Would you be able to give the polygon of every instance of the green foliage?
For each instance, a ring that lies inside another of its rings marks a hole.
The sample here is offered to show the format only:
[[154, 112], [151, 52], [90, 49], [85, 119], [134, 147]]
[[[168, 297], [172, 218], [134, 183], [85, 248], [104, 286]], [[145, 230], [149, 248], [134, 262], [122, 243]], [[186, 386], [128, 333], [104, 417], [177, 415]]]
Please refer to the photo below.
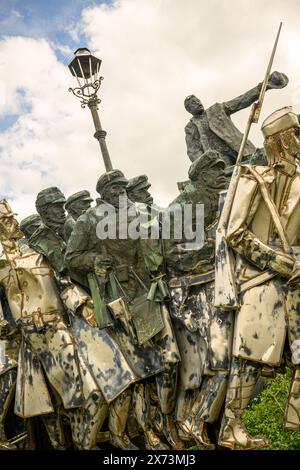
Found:
[[259, 436], [268, 438], [270, 442], [269, 449], [276, 450], [281, 450], [296, 449], [300, 450], [300, 433], [283, 429], [283, 416], [285, 407], [285, 403], [289, 392], [292, 374], [289, 369], [285, 375], [278, 374], [275, 379], [266, 379], [266, 384], [265, 388], [259, 396], [254, 399], [250, 407], [245, 411], [244, 416], [245, 422], [248, 432], [254, 436]]

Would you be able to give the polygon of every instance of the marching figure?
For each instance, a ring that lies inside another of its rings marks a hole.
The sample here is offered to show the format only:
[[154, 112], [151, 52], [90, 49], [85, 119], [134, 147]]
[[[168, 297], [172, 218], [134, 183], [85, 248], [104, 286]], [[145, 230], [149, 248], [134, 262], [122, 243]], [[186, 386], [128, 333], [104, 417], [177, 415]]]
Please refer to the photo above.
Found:
[[[108, 405], [118, 398], [136, 380], [124, 357], [113, 340], [106, 332], [89, 326], [85, 319], [91, 320], [95, 315], [88, 295], [77, 286], [67, 285], [65, 291], [59, 292], [54, 277], [53, 270], [43, 255], [28, 249], [23, 253], [18, 243], [23, 234], [19, 229], [18, 224], [7, 202], [0, 201], [0, 238], [6, 258], [0, 264], [0, 283], [4, 288], [12, 316], [22, 335], [22, 342], [19, 354], [15, 407], [15, 413], [19, 416], [25, 418], [47, 414], [50, 418], [45, 423], [52, 445], [57, 448], [64, 446], [59, 427], [52, 418], [54, 412], [63, 407], [70, 420], [74, 445], [81, 449], [90, 449], [95, 446], [98, 433], [108, 413]], [[64, 321], [66, 311], [74, 317], [71, 328]], [[48, 432], [52, 429], [54, 433]]]
[[83, 190], [73, 194], [67, 198], [65, 205], [65, 209], [67, 210], [68, 214], [66, 218], [66, 221], [64, 225], [64, 238], [66, 242], [69, 239], [76, 221], [80, 215], [90, 208], [93, 201], [91, 197], [89, 191]]
[[299, 249], [300, 227], [300, 174], [297, 164], [297, 158], [300, 154], [299, 122], [291, 108], [286, 107], [271, 114], [263, 123], [262, 130], [265, 140], [264, 145], [269, 166], [242, 166], [230, 216], [226, 239], [229, 246], [234, 250], [236, 257], [234, 269], [239, 292], [240, 307], [235, 317], [233, 353], [225, 410], [220, 431], [219, 444], [225, 447], [247, 449], [265, 447], [267, 443], [266, 439], [254, 438], [247, 433], [242, 420], [242, 412], [247, 407], [263, 365], [276, 367], [281, 365], [283, 358], [283, 350], [286, 342], [295, 367], [294, 381], [285, 416], [287, 426], [299, 430], [299, 415], [300, 403], [299, 396], [300, 332], [299, 271], [295, 262]]
[[[129, 235], [130, 226], [138, 215], [137, 207], [128, 200], [126, 193], [127, 180], [120, 170], [112, 170], [99, 177], [96, 188], [102, 199], [96, 207], [90, 209], [77, 220], [69, 241], [65, 258], [69, 269], [90, 279], [94, 274], [97, 287], [92, 299], [100, 295], [99, 302], [109, 305], [114, 317], [110, 328], [137, 377], [141, 380], [155, 375], [159, 400], [163, 414], [169, 414], [174, 408], [174, 392], [176, 388], [177, 364], [180, 359], [168, 312], [162, 301], [157, 299], [157, 287], [163, 284], [161, 272], [163, 257], [154, 250], [149, 253], [147, 240], [134, 239]], [[145, 428], [149, 446], [160, 446], [159, 439]], [[113, 227], [113, 234], [101, 238], [98, 231], [104, 226]], [[124, 407], [118, 415], [124, 419], [124, 430], [127, 418]], [[106, 315], [106, 306], [102, 307], [101, 314]], [[120, 222], [127, 213], [129, 219]], [[152, 299], [149, 298], [149, 289], [153, 292]], [[140, 403], [139, 410], [144, 409]], [[105, 323], [110, 320], [106, 316]]]
[[[172, 210], [176, 204], [180, 205], [182, 211], [189, 205], [192, 209], [192, 219], [190, 223], [192, 231], [200, 230], [199, 221], [204, 227], [204, 242], [202, 247], [195, 246], [188, 247], [189, 242], [184, 231], [181, 239], [172, 238], [166, 245], [166, 257], [171, 299], [171, 311], [181, 355], [179, 370], [180, 381], [178, 393], [176, 418], [180, 429], [206, 449], [213, 449], [214, 445], [210, 442], [207, 432], [207, 423], [214, 423], [218, 418], [225, 397], [230, 360], [232, 333], [232, 313], [214, 308], [214, 270], [215, 248], [214, 233], [218, 219], [218, 208], [219, 194], [226, 186], [226, 178], [224, 173], [225, 163], [218, 152], [210, 150], [197, 158], [189, 169], [190, 182], [168, 208]], [[201, 203], [204, 207], [204, 220], [196, 221], [196, 209]]]
[[[52, 219], [56, 211], [51, 208], [51, 204], [58, 205], [58, 210], [62, 209], [61, 203], [63, 198], [61, 191], [56, 186], [45, 189], [38, 194], [37, 201], [37, 208], [43, 216], [45, 222], [50, 223], [50, 227], [44, 224], [36, 228], [35, 216], [25, 218], [21, 224], [28, 237], [27, 242], [30, 247], [38, 252], [48, 260], [54, 270], [54, 278], [59, 290], [61, 299], [65, 308], [65, 318], [75, 337], [79, 348], [86, 361], [101, 384], [105, 400], [109, 405], [110, 439], [114, 445], [125, 447], [131, 449], [136, 449], [126, 435], [119, 436], [123, 429], [118, 418], [117, 408], [124, 408], [124, 401], [128, 394], [127, 387], [136, 381], [136, 377], [127, 362], [119, 347], [112, 337], [107, 329], [98, 329], [94, 308], [89, 294], [68, 275], [68, 271], [63, 261], [64, 254], [66, 246], [64, 241], [54, 229]], [[47, 214], [48, 208], [52, 218]]]

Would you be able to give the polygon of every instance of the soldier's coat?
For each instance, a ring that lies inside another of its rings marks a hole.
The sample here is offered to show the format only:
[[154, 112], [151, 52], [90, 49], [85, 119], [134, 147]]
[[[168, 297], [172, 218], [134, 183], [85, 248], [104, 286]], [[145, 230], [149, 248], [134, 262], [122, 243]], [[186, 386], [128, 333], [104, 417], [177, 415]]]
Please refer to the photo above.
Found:
[[[299, 349], [300, 319], [300, 290], [283, 287], [286, 281], [268, 270], [255, 267], [264, 264], [264, 258], [269, 246], [280, 250], [280, 242], [272, 221], [270, 213], [264, 202], [257, 182], [245, 165], [239, 181], [233, 205], [227, 233], [228, 244], [237, 252], [235, 271], [241, 293], [241, 306], [236, 315], [233, 346], [233, 354], [242, 358], [269, 364], [279, 364], [285, 340], [287, 329], [289, 342], [292, 350]], [[299, 248], [300, 224], [300, 174], [297, 169], [292, 178], [274, 168], [266, 167], [255, 167], [266, 183], [279, 213], [281, 223], [291, 247]], [[248, 261], [245, 256], [246, 251], [252, 258], [252, 262]]]
[[2, 263], [0, 271], [0, 283], [4, 286], [14, 320], [21, 328], [23, 340], [19, 353], [18, 382], [15, 405], [15, 413], [22, 417], [28, 417], [48, 413], [54, 410], [44, 375], [60, 396], [65, 409], [80, 407], [95, 391], [103, 390], [107, 402], [112, 400], [135, 380], [134, 375], [121, 353], [117, 357], [115, 353], [116, 347], [113, 342], [95, 329], [78, 320], [74, 324], [74, 335], [63, 321], [64, 307], [54, 282], [52, 270], [40, 254], [29, 250], [24, 254], [20, 253], [14, 256], [14, 270], [7, 261]]
[[188, 250], [184, 248], [185, 239], [179, 240], [170, 240], [166, 245], [166, 257], [169, 276], [169, 285], [172, 299], [171, 310], [181, 357], [179, 371], [182, 389], [186, 390], [199, 388], [204, 375], [218, 370], [228, 371], [230, 363], [233, 323], [232, 312], [214, 308], [214, 262], [215, 250], [213, 238], [214, 234], [214, 229], [218, 215], [218, 204], [219, 192], [208, 187], [201, 188], [191, 185], [191, 189], [187, 188], [171, 203], [190, 204], [194, 207], [198, 204], [204, 204], [204, 219], [205, 235], [204, 244], [201, 249]]
[[[107, 203], [102, 202], [101, 205], [90, 209], [80, 216], [76, 222], [68, 243], [66, 254], [66, 263], [70, 270], [85, 274], [89, 271], [94, 269], [94, 261], [97, 256], [110, 257], [113, 270], [120, 284], [130, 300], [145, 293], [137, 279], [136, 274], [148, 288], [151, 282], [150, 276], [145, 267], [145, 244], [138, 240], [128, 239], [119, 239], [117, 230], [116, 239], [109, 239], [101, 240], [97, 235], [97, 227], [103, 218], [103, 206]], [[168, 316], [167, 312], [163, 313], [165, 320], [165, 328], [149, 342], [139, 345], [134, 344], [125, 330], [116, 323], [111, 332], [126, 358], [135, 374], [140, 379], [145, 378], [163, 371], [166, 363], [177, 364], [180, 358]], [[105, 289], [105, 301], [109, 302], [115, 299], [110, 284], [106, 282]], [[121, 289], [118, 296], [122, 296]]]

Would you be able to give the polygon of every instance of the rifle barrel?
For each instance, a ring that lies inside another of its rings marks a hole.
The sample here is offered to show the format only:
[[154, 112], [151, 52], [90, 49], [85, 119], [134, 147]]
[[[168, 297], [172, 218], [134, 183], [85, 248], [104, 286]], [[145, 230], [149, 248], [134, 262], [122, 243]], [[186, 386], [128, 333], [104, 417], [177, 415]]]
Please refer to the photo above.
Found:
[[253, 117], [252, 122], [256, 123], [258, 122], [262, 106], [269, 79], [270, 74], [274, 59], [281, 30], [282, 26], [282, 22], [280, 22], [279, 28], [277, 34], [270, 58], [265, 76], [260, 92], [258, 100], [256, 104], [256, 108], [254, 114], [253, 112]]

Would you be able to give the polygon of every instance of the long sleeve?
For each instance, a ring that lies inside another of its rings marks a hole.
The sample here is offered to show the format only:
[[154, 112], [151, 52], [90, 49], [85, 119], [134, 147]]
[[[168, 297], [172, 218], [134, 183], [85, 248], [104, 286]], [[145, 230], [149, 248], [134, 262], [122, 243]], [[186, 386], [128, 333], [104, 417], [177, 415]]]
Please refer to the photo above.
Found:
[[231, 100], [224, 103], [226, 113], [229, 115], [233, 114], [239, 111], [248, 107], [252, 104], [258, 99], [260, 91], [262, 85], [260, 82], [260, 84], [241, 95]]
[[92, 245], [91, 247], [90, 234], [92, 229], [89, 219], [85, 213], [76, 222], [68, 242], [65, 257], [65, 263], [70, 271], [76, 271], [82, 274], [86, 274], [94, 270], [94, 262], [95, 258], [98, 253]]
[[260, 240], [248, 229], [246, 224], [242, 224], [240, 228], [231, 234], [227, 239], [228, 244], [238, 253], [243, 256], [255, 266], [262, 270], [268, 269], [270, 266], [270, 262], [275, 260], [277, 253], [274, 249], [271, 248]]
[[288, 259], [284, 253], [279, 250], [273, 249], [264, 242], [251, 230], [252, 220], [262, 200], [262, 197], [256, 180], [248, 174], [244, 174], [240, 178], [233, 203], [226, 239], [229, 246], [235, 251], [241, 255], [257, 268], [261, 270], [272, 269], [280, 274], [285, 275], [291, 263], [293, 263], [292, 259]]
[[199, 156], [203, 154], [203, 149], [200, 138], [199, 133], [194, 123], [190, 121], [186, 126], [185, 129], [185, 137], [187, 149], [187, 153], [191, 161], [193, 161]]

